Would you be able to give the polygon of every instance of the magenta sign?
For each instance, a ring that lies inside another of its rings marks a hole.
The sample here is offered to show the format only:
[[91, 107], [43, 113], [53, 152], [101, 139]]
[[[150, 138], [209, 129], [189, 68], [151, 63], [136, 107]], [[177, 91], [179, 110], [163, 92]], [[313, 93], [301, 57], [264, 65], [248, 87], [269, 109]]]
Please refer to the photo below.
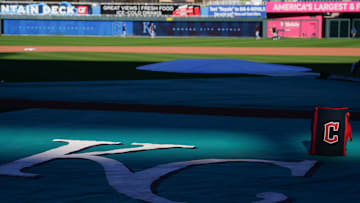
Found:
[[272, 31], [274, 27], [277, 30], [280, 37], [295, 38], [322, 38], [322, 15], [317, 15], [314, 17], [306, 16], [290, 17], [271, 19], [268, 20], [267, 27], [268, 38], [274, 37]]
[[328, 13], [335, 12], [360, 12], [360, 2], [340, 2], [342, 1], [334, 2], [329, 1], [327, 2], [267, 2], [266, 5], [266, 12], [269, 13], [319, 13], [330, 12]]

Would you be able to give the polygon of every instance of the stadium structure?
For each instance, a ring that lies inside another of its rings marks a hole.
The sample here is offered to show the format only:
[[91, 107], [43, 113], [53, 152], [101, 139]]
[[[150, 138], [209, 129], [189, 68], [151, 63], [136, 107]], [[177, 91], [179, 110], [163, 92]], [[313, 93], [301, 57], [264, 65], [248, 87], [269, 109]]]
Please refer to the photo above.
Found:
[[[243, 0], [219, 1], [214, 0], [194, 1], [167, 1], [60, 1], [0, 1], [1, 33], [5, 35], [79, 35], [102, 36], [122, 36], [123, 26], [126, 26], [126, 35], [131, 36], [143, 36], [150, 35], [150, 24], [154, 23], [156, 36], [210, 36], [233, 37], [255, 37], [256, 26], [262, 37], [269, 38], [273, 37], [274, 29], [280, 37], [293, 38], [346, 38], [353, 37], [352, 29], [360, 30], [360, 5], [358, 1], [275, 1]], [[359, 37], [359, 32], [355, 32], [355, 37]]]
[[360, 1], [258, 0], [146, 0], [10, 1], [0, 0], [0, 202], [77, 202], [174, 203], [178, 202], [201, 203], [287, 203], [294, 202], [359, 203], [360, 168], [360, 78]]

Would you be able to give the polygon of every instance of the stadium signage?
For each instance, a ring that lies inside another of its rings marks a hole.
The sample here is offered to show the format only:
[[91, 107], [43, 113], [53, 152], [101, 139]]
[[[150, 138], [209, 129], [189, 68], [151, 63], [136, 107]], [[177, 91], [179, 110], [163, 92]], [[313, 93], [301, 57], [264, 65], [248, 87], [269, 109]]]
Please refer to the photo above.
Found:
[[129, 17], [164, 16], [200, 16], [200, 6], [196, 5], [144, 5], [138, 4], [130, 5], [132, 4], [120, 5], [114, 4], [110, 5], [106, 4], [107, 5], [101, 5], [101, 14], [106, 15], [129, 16]]
[[300, 27], [300, 23], [298, 22], [285, 22], [285, 27]]
[[[141, 200], [147, 202], [165, 202], [169, 203], [173, 202], [157, 195], [152, 190], [153, 183], [157, 181], [161, 181], [163, 177], [172, 173], [180, 171], [192, 166], [221, 163], [238, 162], [243, 162], [267, 164], [271, 164], [283, 168], [291, 170], [291, 176], [303, 177], [316, 166], [317, 161], [306, 160], [297, 162], [280, 161], [257, 159], [205, 159], [175, 162], [161, 164], [141, 171], [134, 172], [121, 162], [111, 158], [106, 157], [103, 155], [119, 154], [164, 149], [171, 149], [175, 148], [186, 149], [196, 149], [195, 146], [184, 145], [164, 144], [140, 143], [131, 143], [138, 147], [122, 148], [106, 151], [95, 151], [79, 153], [83, 150], [103, 145], [120, 145], [120, 142], [95, 141], [55, 139], [52, 141], [68, 143], [59, 147], [14, 161], [0, 166], [0, 175], [9, 176], [34, 178], [40, 175], [22, 171], [23, 169], [33, 167], [40, 164], [44, 164], [56, 159], [83, 159], [95, 162], [103, 167], [106, 178], [110, 185], [118, 192], [126, 195], [131, 198]], [[263, 202], [279, 202], [288, 199], [284, 194], [274, 192], [258, 193], [256, 197], [263, 198], [269, 201], [260, 201]]]
[[179, 22], [151, 21], [137, 21], [133, 23], [134, 35], [143, 36], [150, 36], [150, 26], [152, 22], [154, 24], [155, 32], [156, 36], [224, 36], [222, 37], [228, 36], [237, 37], [241, 36], [244, 37], [255, 36], [255, 31], [256, 25], [260, 24], [257, 22], [185, 22]]
[[265, 5], [222, 5], [224, 6], [216, 5], [210, 5], [208, 14], [209, 16], [220, 17], [260, 17], [265, 18], [266, 16], [266, 10]]
[[44, 3], [34, 4], [21, 4], [5, 3], [1, 3], [0, 6], [0, 14], [23, 15], [85, 15], [89, 14], [89, 5], [73, 5], [67, 2], [62, 2], [59, 4], [48, 4]]
[[360, 12], [360, 2], [343, 2], [339, 1], [341, 2], [267, 2], [266, 5], [266, 12], [269, 13], [325, 13], [338, 12], [351, 13], [351, 12], [355, 13]]

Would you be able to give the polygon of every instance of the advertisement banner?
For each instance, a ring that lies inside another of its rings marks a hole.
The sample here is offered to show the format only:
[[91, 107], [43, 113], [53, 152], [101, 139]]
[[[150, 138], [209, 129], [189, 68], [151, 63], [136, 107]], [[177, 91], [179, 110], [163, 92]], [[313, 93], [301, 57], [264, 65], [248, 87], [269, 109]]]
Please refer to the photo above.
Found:
[[260, 22], [142, 22], [134, 22], [134, 35], [151, 36], [151, 24], [153, 24], [154, 30], [156, 36], [212, 36], [235, 37], [255, 37], [255, 28], [257, 24], [260, 27]]
[[127, 35], [133, 35], [133, 22], [125, 21], [94, 21], [72, 20], [27, 20], [7, 19], [3, 19], [3, 28], [4, 26], [3, 34], [14, 35], [60, 35], [83, 36], [123, 36], [123, 27], [125, 26]]
[[132, 17], [165, 16], [177, 16], [181, 17], [188, 16], [200, 16], [200, 6], [196, 5], [165, 5], [161, 4], [157, 5], [149, 5], [133, 4], [135, 5], [128, 4], [124, 5], [112, 4], [108, 4], [104, 5], [101, 5], [101, 14], [104, 15], [131, 16]]
[[172, 22], [128, 21], [105, 21], [83, 20], [32, 20], [10, 19], [3, 19], [3, 34], [8, 35], [60, 35], [83, 36], [124, 36], [124, 34], [128, 36], [151, 36], [151, 31], [153, 26], [154, 36], [209, 36], [232, 37], [255, 37], [256, 25], [260, 28], [261, 33], [261, 22]]
[[211, 5], [207, 8], [209, 8], [208, 14], [209, 16], [220, 17], [258, 17], [265, 18], [266, 16], [266, 10], [265, 5]]
[[330, 13], [334, 12], [349, 13], [356, 13], [360, 12], [360, 2], [354, 1], [349, 2], [337, 1], [333, 2], [329, 1], [325, 1], [323, 2], [266, 2], [266, 12], [269, 13]]
[[314, 18], [309, 16], [295, 17], [280, 18], [268, 20], [267, 26], [267, 30], [268, 36], [269, 38], [273, 37], [273, 29], [276, 29], [280, 37], [295, 38], [320, 38], [323, 36], [321, 35], [322, 29], [322, 17], [323, 16], [319, 15]]
[[35, 3], [31, 4], [21, 3], [22, 4], [16, 3], [0, 3], [0, 14], [23, 15], [87, 15], [92, 14], [92, 6], [83, 4], [81, 5], [72, 5], [71, 3], [67, 2], [62, 2], [58, 4]]

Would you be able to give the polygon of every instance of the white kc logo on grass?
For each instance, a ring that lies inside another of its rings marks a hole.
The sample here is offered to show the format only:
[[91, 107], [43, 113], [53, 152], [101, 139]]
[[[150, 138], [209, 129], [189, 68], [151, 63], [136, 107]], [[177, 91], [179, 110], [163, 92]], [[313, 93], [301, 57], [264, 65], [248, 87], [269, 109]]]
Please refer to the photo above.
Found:
[[[287, 168], [291, 171], [291, 176], [305, 176], [315, 165], [317, 161], [306, 160], [298, 162], [288, 162], [257, 159], [204, 159], [170, 163], [158, 165], [142, 171], [137, 172], [133, 172], [122, 163], [116, 160], [100, 156], [103, 155], [117, 154], [162, 149], [180, 148], [189, 149], [196, 149], [195, 146], [184, 145], [162, 144], [140, 143], [133, 143], [130, 145], [139, 145], [139, 147], [117, 149], [106, 151], [98, 151], [83, 153], [74, 153], [93, 147], [103, 145], [120, 145], [120, 142], [91, 141], [56, 139], [52, 141], [61, 142], [66, 142], [66, 145], [24, 158], [15, 161], [4, 165], [0, 166], [0, 175], [26, 177], [37, 177], [37, 174], [25, 173], [21, 171], [25, 168], [29, 168], [56, 159], [84, 159], [93, 161], [103, 166], [107, 180], [112, 187], [118, 192], [132, 198], [149, 202], [169, 203], [174, 202], [154, 194], [151, 188], [152, 184], [168, 174], [173, 173], [191, 166], [230, 162], [250, 162], [272, 164], [280, 167]], [[266, 203], [283, 201], [288, 198], [281, 193], [265, 192], [257, 195], [257, 197], [265, 199], [256, 202], [259, 203]]]

